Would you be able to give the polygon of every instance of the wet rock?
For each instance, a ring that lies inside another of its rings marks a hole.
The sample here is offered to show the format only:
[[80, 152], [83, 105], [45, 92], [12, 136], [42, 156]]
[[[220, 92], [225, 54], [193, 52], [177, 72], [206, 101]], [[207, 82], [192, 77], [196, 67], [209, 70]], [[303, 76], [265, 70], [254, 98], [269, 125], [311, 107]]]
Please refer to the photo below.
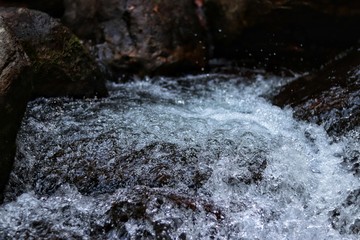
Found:
[[[181, 189], [188, 192], [194, 192], [201, 187], [211, 175], [211, 171], [210, 167], [204, 169], [198, 167], [200, 161], [205, 159], [198, 158], [196, 149], [180, 149], [177, 145], [166, 143], [155, 143], [145, 147], [141, 150], [135, 151], [128, 155], [122, 154], [107, 156], [90, 156], [84, 151], [82, 156], [74, 153], [75, 149], [81, 149], [91, 147], [90, 139], [80, 139], [69, 146], [54, 146], [53, 155], [48, 156], [41, 162], [35, 163], [34, 169], [21, 175], [25, 183], [32, 186], [37, 194], [46, 195], [51, 195], [65, 182], [72, 184], [78, 188], [79, 192], [86, 195], [90, 195], [104, 193], [113, 193], [118, 187], [133, 187], [137, 185], [141, 185], [155, 188], [164, 187], [169, 187]], [[20, 183], [14, 188], [13, 193], [19, 194], [27, 187]], [[116, 140], [108, 137], [111, 142]], [[112, 159], [104, 159], [108, 157], [112, 157]], [[116, 149], [116, 145], [112, 146]]]
[[294, 109], [294, 116], [299, 119], [305, 120], [319, 124], [323, 124], [328, 133], [335, 135], [342, 135], [360, 124], [360, 52], [358, 48], [354, 48], [345, 54], [327, 65], [318, 71], [298, 79], [285, 86], [278, 95], [274, 97], [273, 102], [282, 107], [289, 105]]
[[[150, 145], [139, 151], [134, 152], [130, 156], [126, 156], [122, 161], [127, 163], [123, 166], [124, 175], [123, 173], [125, 182], [130, 182], [135, 180], [136, 184], [149, 186], [152, 187], [160, 187], [164, 186], [184, 188], [180, 185], [183, 185], [190, 189], [197, 189], [201, 187], [206, 180], [210, 177], [211, 173], [210, 168], [204, 169], [200, 169], [198, 166], [199, 162], [205, 159], [199, 159], [199, 153], [200, 149], [191, 148], [187, 149], [182, 149], [174, 144], [158, 142]], [[140, 162], [142, 166], [138, 166]]]
[[250, 158], [242, 159], [243, 163], [236, 169], [236, 173], [230, 175], [223, 178], [223, 181], [232, 186], [236, 186], [243, 183], [249, 185], [254, 183], [258, 183], [263, 179], [263, 175], [265, 168], [266, 170], [267, 163], [265, 155], [265, 153], [261, 152], [257, 152], [259, 153], [253, 153], [253, 154]]
[[16, 136], [26, 105], [27, 101], [30, 96], [29, 89], [31, 85], [31, 78], [29, 74], [29, 69], [30, 63], [29, 59], [19, 44], [12, 35], [9, 29], [5, 24], [3, 19], [0, 16], [0, 99], [0, 173], [0, 203], [3, 199], [2, 193], [7, 182], [12, 166], [15, 153], [15, 142]]
[[0, 146], [1, 163], [0, 182], [0, 192], [2, 192], [10, 172], [15, 152], [15, 138], [28, 100], [32, 97], [70, 96], [77, 97], [105, 96], [107, 92], [103, 75], [95, 62], [86, 51], [77, 37], [72, 34], [68, 29], [44, 13], [21, 8], [0, 8], [1, 23], [1, 36], [2, 40], [0, 46], [1, 62], [0, 95]]
[[[132, 190], [124, 192], [116, 198], [108, 213], [109, 218], [108, 222], [111, 223], [112, 229], [117, 229], [116, 233], [118, 237], [122, 237], [134, 235], [138, 237], [143, 237], [146, 235], [148, 239], [174, 239], [174, 237], [185, 235], [179, 229], [186, 219], [178, 217], [169, 217], [157, 215], [166, 209], [172, 209], [176, 211], [180, 210], [187, 215], [191, 215], [195, 212], [203, 212], [219, 224], [221, 224], [221, 220], [225, 217], [219, 207], [210, 202], [173, 191], [164, 189], [160, 190], [156, 190], [144, 187], [137, 187]], [[130, 232], [124, 227], [126, 223], [134, 222], [135, 219], [137, 223], [135, 227], [136, 231]]]
[[273, 71], [277, 71], [284, 67], [299, 71], [305, 71], [318, 67], [339, 52], [355, 44], [360, 35], [357, 24], [360, 19], [360, 7], [358, 1], [306, 1], [302, 0], [294, 1], [262, 0], [258, 1], [244, 0], [240, 1], [222, 0], [210, 0], [205, 2], [204, 8], [206, 13], [208, 26], [214, 47], [214, 57], [238, 59], [240, 65], [261, 67]]
[[125, 73], [156, 74], [176, 74], [193, 70], [199, 70], [205, 66], [206, 60], [206, 45], [204, 35], [204, 30], [200, 23], [196, 10], [196, 6], [192, 0], [170, 1], [153, 1], [133, 0], [129, 1], [119, 0], [112, 0], [90, 1], [79, 0], [75, 1], [65, 1], [66, 11], [62, 20], [81, 37], [95, 42], [94, 51], [100, 61], [108, 67], [115, 76], [120, 76]]
[[86, 96], [90, 97], [95, 95], [102, 96], [106, 95], [106, 90], [103, 75], [95, 62], [90, 56], [80, 42], [78, 38], [71, 33], [69, 29], [60, 24], [60, 22], [41, 12], [20, 8], [0, 8], [0, 14], [21, 44], [24, 50], [29, 57], [32, 64], [33, 75], [32, 90], [33, 97], [43, 96], [47, 97], [52, 96], [70, 96], [79, 97]]
[[[27, 210], [33, 211], [27, 218], [26, 222], [16, 217], [12, 219], [17, 225], [16, 231], [4, 224], [0, 226], [0, 239], [34, 239], [38, 238], [49, 239], [154, 239], [183, 239], [194, 224], [199, 216], [204, 216], [200, 219], [208, 224], [223, 227], [225, 216], [220, 208], [211, 201], [177, 192], [173, 189], [152, 189], [138, 186], [130, 189], [119, 189], [112, 195], [100, 195], [96, 199], [83, 196], [66, 184], [57, 191], [55, 195], [48, 198], [44, 197], [37, 199], [30, 195], [21, 196], [17, 205], [28, 209], [18, 214], [23, 217]], [[7, 211], [13, 211], [14, 207], [8, 207]], [[36, 211], [33, 207], [39, 207], [40, 212]], [[62, 205], [58, 208], [53, 208], [58, 204]], [[201, 239], [206, 238], [203, 234]], [[36, 201], [30, 203], [31, 199]]]

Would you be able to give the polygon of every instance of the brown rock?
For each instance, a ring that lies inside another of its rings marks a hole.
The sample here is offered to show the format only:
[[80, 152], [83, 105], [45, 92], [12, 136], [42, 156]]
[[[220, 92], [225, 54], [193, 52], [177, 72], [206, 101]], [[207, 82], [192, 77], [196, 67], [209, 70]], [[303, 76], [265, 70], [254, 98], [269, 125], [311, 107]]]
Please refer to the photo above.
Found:
[[1, 17], [0, 19], [0, 100], [0, 111], [1, 115], [0, 120], [0, 203], [3, 199], [2, 193], [7, 182], [12, 166], [15, 153], [15, 142], [16, 136], [30, 93], [29, 89], [31, 84], [31, 80], [29, 72], [30, 61], [19, 44], [12, 35]]
[[113, 71], [121, 73], [126, 72], [147, 74], [152, 73], [163, 73], [174, 74], [176, 69], [180, 71], [204, 68], [206, 61], [206, 46], [203, 29], [196, 12], [197, 7], [192, 0], [169, 1], [162, 0], [156, 1], [132, 0], [128, 1], [122, 0], [110, 0], [90, 1], [79, 0], [75, 1], [66, 1], [64, 20], [79, 36], [93, 40], [97, 43], [96, 51], [98, 58]]
[[325, 129], [331, 134], [342, 134], [352, 129], [360, 124], [360, 49], [354, 48], [345, 54], [347, 56], [343, 56], [324, 67], [317, 72], [300, 78], [285, 86], [273, 100], [274, 103], [282, 107], [288, 105], [293, 107], [295, 117], [299, 119], [305, 120], [319, 124], [324, 124]]

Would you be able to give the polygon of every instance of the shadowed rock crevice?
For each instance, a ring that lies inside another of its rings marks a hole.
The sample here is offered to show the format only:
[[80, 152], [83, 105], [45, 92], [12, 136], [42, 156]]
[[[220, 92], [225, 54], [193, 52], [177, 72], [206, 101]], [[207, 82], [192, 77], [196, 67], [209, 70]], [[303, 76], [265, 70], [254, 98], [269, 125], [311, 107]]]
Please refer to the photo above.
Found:
[[259, 67], [275, 72], [279, 71], [283, 68], [288, 68], [294, 71], [307, 71], [315, 69], [337, 55], [340, 52], [354, 45], [360, 37], [359, 31], [355, 31], [360, 20], [360, 5], [355, 1], [337, 2], [331, 1], [245, 1], [218, 0], [208, 0], [205, 5], [210, 30], [214, 45], [214, 57], [223, 58], [237, 59], [240, 66]]
[[30, 1], [26, 0], [0, 0], [0, 5], [6, 7], [25, 7], [31, 9], [38, 10], [47, 13], [51, 16], [57, 18], [61, 18], [63, 15], [65, 10], [63, 2], [65, 0], [50, 0], [52, 1], [44, 0], [34, 0]]

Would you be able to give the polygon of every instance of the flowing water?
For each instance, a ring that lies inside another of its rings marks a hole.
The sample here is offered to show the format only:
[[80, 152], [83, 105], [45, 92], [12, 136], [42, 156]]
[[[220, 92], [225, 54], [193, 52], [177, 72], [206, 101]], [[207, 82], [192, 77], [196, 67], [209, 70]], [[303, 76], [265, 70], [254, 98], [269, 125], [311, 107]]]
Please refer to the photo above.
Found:
[[6, 194], [6, 203], [0, 206], [0, 239], [282, 239], [359, 239], [360, 229], [359, 128], [338, 139], [332, 139], [326, 133], [323, 127], [293, 120], [291, 109], [281, 109], [273, 105], [264, 97], [289, 80], [257, 73], [250, 81], [238, 76], [214, 74], [176, 78], [139, 79], [125, 84], [109, 84], [110, 98], [75, 100], [66, 98], [38, 99], [29, 104], [18, 138], [18, 151], [14, 168]]

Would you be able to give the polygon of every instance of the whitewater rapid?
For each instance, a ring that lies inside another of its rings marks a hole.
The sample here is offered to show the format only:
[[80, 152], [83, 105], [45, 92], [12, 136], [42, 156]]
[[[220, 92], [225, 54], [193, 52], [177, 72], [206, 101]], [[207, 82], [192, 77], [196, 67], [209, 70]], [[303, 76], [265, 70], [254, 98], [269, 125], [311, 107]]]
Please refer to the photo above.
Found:
[[282, 109], [271, 104], [267, 97], [281, 85], [291, 80], [260, 73], [255, 74], [252, 81], [233, 75], [210, 74], [177, 78], [151, 78], [137, 79], [128, 83], [109, 83], [110, 97], [105, 99], [90, 99], [76, 100], [67, 98], [39, 99], [30, 102], [17, 140], [18, 150], [15, 165], [6, 194], [6, 203], [0, 206], [0, 239], [282, 239], [358, 239], [360, 230], [360, 180], [348, 159], [356, 159], [360, 153], [359, 129], [354, 130], [343, 137], [335, 139], [328, 136], [322, 126], [294, 120], [291, 108]]

